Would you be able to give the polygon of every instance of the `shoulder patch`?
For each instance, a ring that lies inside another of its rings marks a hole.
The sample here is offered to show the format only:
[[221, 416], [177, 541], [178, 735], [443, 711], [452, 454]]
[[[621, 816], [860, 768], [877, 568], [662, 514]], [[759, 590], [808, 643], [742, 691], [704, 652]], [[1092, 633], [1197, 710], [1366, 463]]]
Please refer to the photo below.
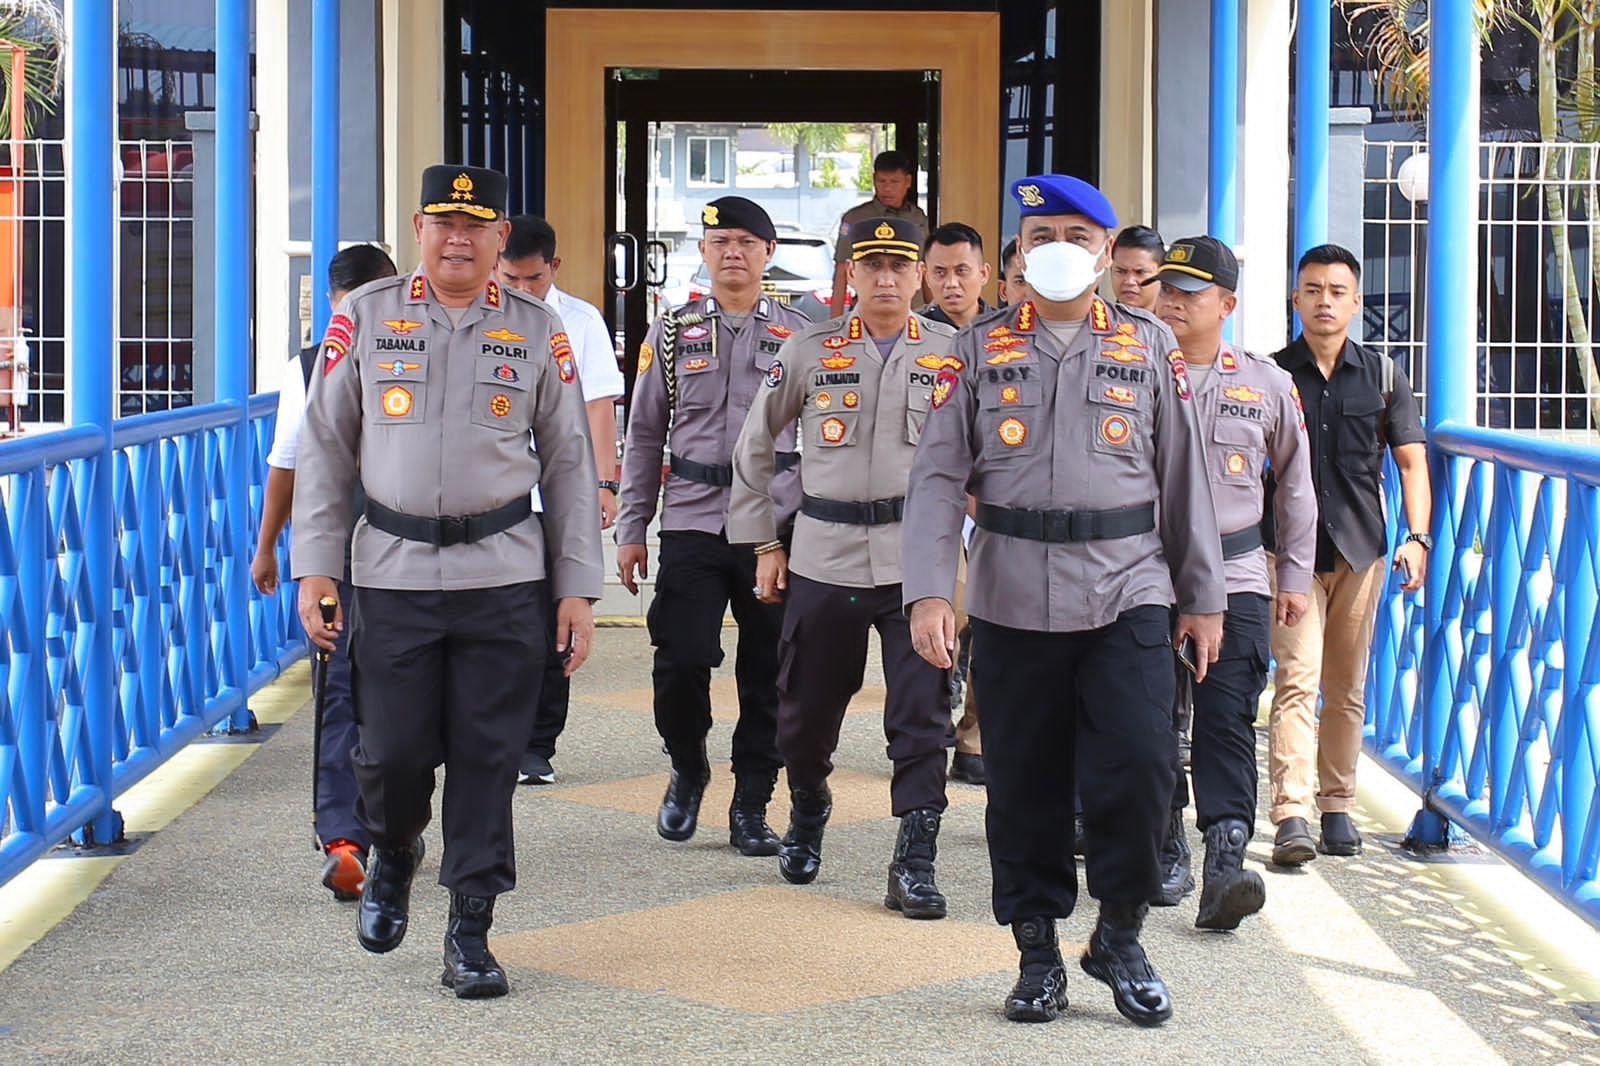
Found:
[[1181, 350], [1174, 348], [1168, 354], [1167, 358], [1175, 386], [1175, 390], [1180, 400], [1187, 401], [1191, 398], [1192, 392], [1186, 362]]
[[958, 374], [954, 370], [947, 368], [940, 371], [936, 377], [931, 392], [931, 406], [932, 410], [938, 410], [948, 403], [958, 386], [960, 379]]
[[770, 388], [777, 388], [782, 384], [784, 377], [784, 368], [781, 360], [775, 359], [771, 364], [768, 369], [766, 377], [766, 385]]
[[354, 330], [354, 322], [349, 316], [341, 312], [331, 316], [323, 341], [324, 359], [323, 371], [325, 375], [331, 372], [345, 356], [353, 342]]
[[654, 362], [655, 351], [652, 345], [647, 342], [642, 342], [638, 352], [636, 376], [642, 376], [648, 372]]

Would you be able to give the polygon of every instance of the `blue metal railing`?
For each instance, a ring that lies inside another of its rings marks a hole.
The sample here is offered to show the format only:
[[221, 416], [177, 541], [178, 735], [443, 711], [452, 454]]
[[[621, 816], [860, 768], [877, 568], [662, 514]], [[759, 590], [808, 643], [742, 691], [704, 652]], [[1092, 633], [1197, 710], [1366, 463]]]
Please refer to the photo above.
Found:
[[[1436, 427], [1431, 443], [1444, 482], [1435, 487], [1435, 525], [1444, 580], [1427, 588], [1440, 617], [1434, 679], [1424, 676], [1425, 610], [1421, 598], [1405, 598], [1392, 578], [1378, 620], [1370, 680], [1367, 750], [1422, 792], [1426, 810], [1449, 818], [1540, 882], [1592, 923], [1600, 923], [1600, 624], [1600, 449], [1448, 423]], [[1397, 493], [1390, 493], [1391, 522], [1400, 527]]]
[[[243, 721], [246, 698], [306, 651], [289, 581], [271, 598], [249, 590], [247, 619], [233, 618], [227, 581], [248, 581], [248, 559], [235, 558], [238, 544], [255, 544], [275, 414], [276, 394], [250, 397], [247, 423], [240, 425], [237, 404], [221, 403], [117, 421], [110, 439], [111, 470], [102, 468], [106, 434], [97, 426], [83, 426], [0, 445], [0, 639], [0, 884], [45, 852], [109, 814], [117, 797], [196, 737], [228, 718]], [[93, 587], [95, 570], [86, 564], [97, 478], [111, 478], [112, 514], [101, 522], [116, 538], [109, 592]], [[230, 464], [236, 448], [245, 450], [247, 537], [235, 537], [229, 527]], [[230, 663], [229, 644], [247, 639], [245, 677]], [[92, 604], [110, 601], [110, 617], [96, 617]], [[110, 648], [110, 663], [93, 662], [97, 647]], [[96, 692], [89, 678], [109, 677], [108, 690]]]

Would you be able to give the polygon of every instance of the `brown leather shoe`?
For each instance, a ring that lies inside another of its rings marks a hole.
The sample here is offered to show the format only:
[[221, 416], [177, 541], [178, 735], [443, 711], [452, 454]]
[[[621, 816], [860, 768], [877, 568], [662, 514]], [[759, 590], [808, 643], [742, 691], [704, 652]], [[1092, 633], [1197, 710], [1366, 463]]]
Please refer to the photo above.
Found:
[[1278, 824], [1271, 859], [1274, 865], [1289, 867], [1298, 867], [1316, 857], [1316, 846], [1305, 818], [1291, 817]]

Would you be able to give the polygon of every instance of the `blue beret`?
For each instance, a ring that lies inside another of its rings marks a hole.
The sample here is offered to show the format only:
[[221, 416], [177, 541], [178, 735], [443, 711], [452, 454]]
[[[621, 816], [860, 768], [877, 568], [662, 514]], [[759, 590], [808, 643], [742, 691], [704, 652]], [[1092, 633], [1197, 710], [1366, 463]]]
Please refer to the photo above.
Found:
[[1021, 178], [1012, 185], [1012, 194], [1020, 204], [1020, 216], [1078, 214], [1109, 230], [1117, 228], [1118, 222], [1114, 209], [1104, 194], [1093, 185], [1071, 176], [1050, 174]]

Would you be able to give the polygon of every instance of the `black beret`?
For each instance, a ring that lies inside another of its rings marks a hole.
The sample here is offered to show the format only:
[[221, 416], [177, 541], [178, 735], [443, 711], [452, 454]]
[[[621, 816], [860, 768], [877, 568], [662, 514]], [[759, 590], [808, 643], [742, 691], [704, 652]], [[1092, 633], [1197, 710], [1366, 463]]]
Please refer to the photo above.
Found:
[[777, 241], [777, 234], [773, 223], [767, 212], [758, 204], [746, 198], [738, 196], [726, 196], [707, 203], [702, 210], [701, 220], [705, 231], [717, 229], [744, 229], [764, 241]]

